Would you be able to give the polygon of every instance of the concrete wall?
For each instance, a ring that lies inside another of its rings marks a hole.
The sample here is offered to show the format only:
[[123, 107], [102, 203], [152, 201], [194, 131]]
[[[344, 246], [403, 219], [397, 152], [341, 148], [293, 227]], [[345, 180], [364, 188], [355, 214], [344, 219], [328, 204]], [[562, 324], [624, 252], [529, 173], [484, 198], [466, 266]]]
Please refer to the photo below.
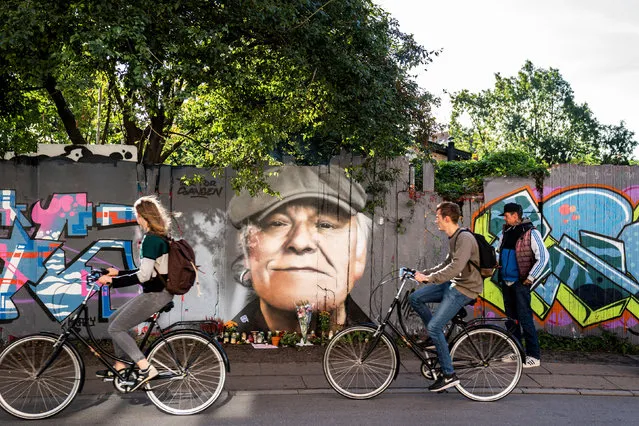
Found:
[[[186, 238], [194, 247], [202, 269], [200, 298], [195, 290], [182, 297], [175, 297], [176, 308], [163, 318], [165, 323], [220, 318], [224, 320], [235, 318], [256, 299], [253, 290], [237, 282], [238, 231], [227, 222], [226, 209], [234, 194], [229, 185], [230, 174], [214, 179], [203, 170], [186, 167], [144, 167], [131, 162], [108, 159], [74, 162], [58, 158], [0, 162], [1, 201], [0, 212], [0, 317], [3, 336], [24, 334], [42, 330], [55, 331], [86, 294], [86, 274], [90, 267], [134, 268], [137, 263], [140, 235], [131, 206], [140, 195], [157, 193], [170, 211], [182, 213], [173, 225], [176, 236]], [[543, 282], [532, 296], [538, 326], [556, 334], [576, 336], [610, 330], [637, 342], [639, 255], [638, 167], [591, 167], [563, 166], [552, 169], [539, 194], [532, 180], [499, 178], [486, 181], [484, 195], [463, 200], [463, 223], [495, 241], [502, 227], [498, 216], [505, 202], [519, 201], [544, 235], [552, 260]], [[372, 215], [372, 228], [364, 274], [352, 287], [346, 310], [361, 310], [368, 318], [377, 319], [385, 310], [395, 292], [396, 279], [381, 287], [377, 285], [384, 277], [395, 277], [400, 266], [427, 268], [445, 259], [448, 238], [434, 226], [434, 208], [442, 199], [432, 191], [432, 170], [425, 166], [424, 193], [408, 194], [408, 163], [400, 159], [393, 164], [401, 173], [386, 197], [386, 204]], [[90, 300], [91, 316], [98, 335], [105, 335], [107, 319], [112, 311], [139, 292], [136, 287], [109, 291], [105, 289]], [[503, 316], [503, 301], [497, 283], [487, 278], [481, 303], [474, 308], [474, 315]], [[197, 172], [207, 175], [203, 183], [190, 188], [181, 184], [180, 178]], [[412, 315], [408, 326], [419, 328], [420, 322]], [[322, 305], [319, 295], [313, 304]]]

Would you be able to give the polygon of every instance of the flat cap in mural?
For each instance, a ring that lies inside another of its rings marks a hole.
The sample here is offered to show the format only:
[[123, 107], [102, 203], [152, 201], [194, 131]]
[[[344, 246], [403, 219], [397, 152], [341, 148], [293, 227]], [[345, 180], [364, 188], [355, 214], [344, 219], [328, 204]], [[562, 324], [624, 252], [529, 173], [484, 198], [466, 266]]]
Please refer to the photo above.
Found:
[[247, 191], [243, 191], [237, 196], [231, 199], [228, 209], [228, 216], [234, 226], [238, 228], [249, 219], [260, 220], [281, 206], [295, 200], [310, 199], [318, 199], [332, 203], [353, 215], [359, 212], [364, 208], [366, 201], [366, 193], [360, 184], [348, 178], [342, 169], [336, 166], [283, 166], [275, 168], [266, 169], [267, 182], [273, 191], [279, 192], [280, 198], [263, 193], [251, 197]]

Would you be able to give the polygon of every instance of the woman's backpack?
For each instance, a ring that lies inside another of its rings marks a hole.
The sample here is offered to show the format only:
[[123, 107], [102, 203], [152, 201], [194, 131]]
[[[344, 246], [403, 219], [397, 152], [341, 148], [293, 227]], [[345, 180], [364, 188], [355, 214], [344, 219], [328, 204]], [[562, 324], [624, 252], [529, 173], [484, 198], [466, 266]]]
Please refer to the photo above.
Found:
[[198, 295], [200, 295], [198, 275], [198, 267], [195, 262], [195, 256], [194, 251], [188, 242], [183, 239], [179, 240], [175, 240], [171, 238], [165, 238], [169, 245], [168, 262], [168, 274], [165, 283], [165, 287], [168, 292], [174, 295], [182, 295], [187, 293], [196, 282], [198, 286]]

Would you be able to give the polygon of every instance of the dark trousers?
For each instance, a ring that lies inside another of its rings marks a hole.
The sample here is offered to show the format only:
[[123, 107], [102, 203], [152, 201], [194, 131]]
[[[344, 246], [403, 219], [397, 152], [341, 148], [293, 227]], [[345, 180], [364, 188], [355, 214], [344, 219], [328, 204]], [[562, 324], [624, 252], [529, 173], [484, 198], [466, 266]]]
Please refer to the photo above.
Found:
[[[540, 351], [537, 333], [533, 319], [533, 313], [530, 305], [531, 301], [530, 286], [524, 286], [520, 280], [516, 280], [510, 287], [502, 281], [501, 285], [505, 308], [505, 312], [508, 317], [517, 321], [507, 320], [506, 325], [507, 329], [512, 332], [519, 341], [525, 344], [526, 354], [529, 356], [540, 359]], [[522, 333], [524, 341], [522, 341]]]

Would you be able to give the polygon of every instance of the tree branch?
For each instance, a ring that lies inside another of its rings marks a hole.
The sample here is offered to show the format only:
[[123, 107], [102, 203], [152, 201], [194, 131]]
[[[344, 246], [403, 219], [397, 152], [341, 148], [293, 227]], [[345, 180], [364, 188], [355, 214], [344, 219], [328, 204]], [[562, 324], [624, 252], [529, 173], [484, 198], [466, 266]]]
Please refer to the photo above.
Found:
[[82, 135], [78, 128], [76, 119], [69, 107], [61, 91], [57, 89], [57, 81], [52, 75], [48, 75], [45, 81], [45, 87], [56, 107], [58, 114], [64, 125], [66, 131], [70, 139], [73, 144], [86, 145], [87, 141]]

